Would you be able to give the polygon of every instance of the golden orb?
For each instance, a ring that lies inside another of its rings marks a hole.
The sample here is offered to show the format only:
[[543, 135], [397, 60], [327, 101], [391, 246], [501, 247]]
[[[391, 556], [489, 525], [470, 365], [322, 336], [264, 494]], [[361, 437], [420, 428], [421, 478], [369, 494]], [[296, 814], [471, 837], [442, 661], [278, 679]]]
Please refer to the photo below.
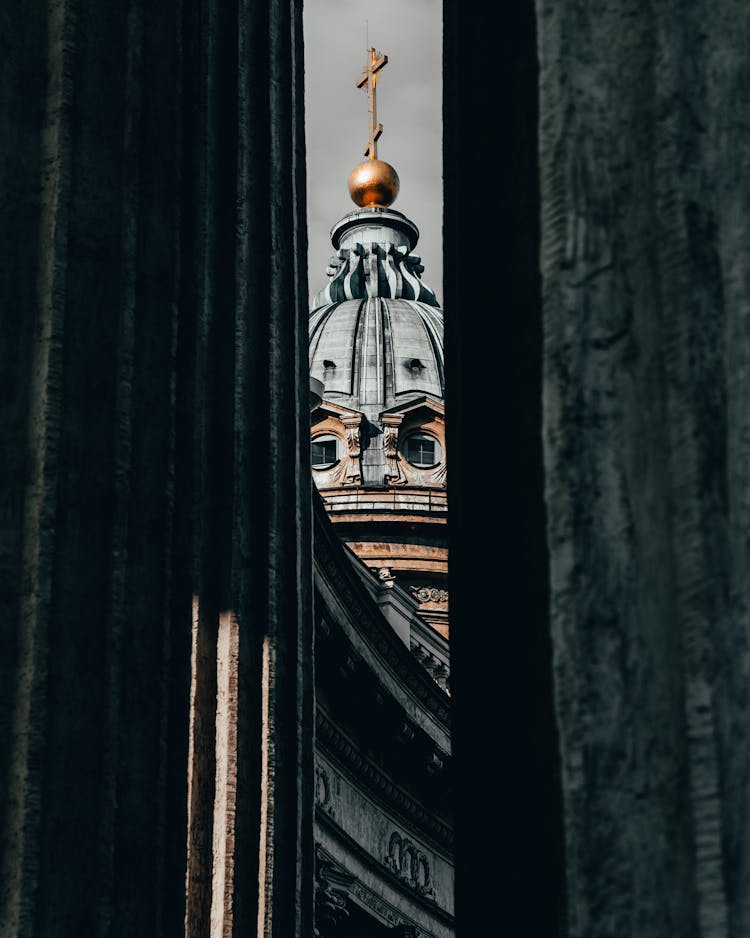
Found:
[[349, 193], [353, 201], [360, 207], [376, 206], [385, 207], [391, 205], [398, 195], [400, 184], [397, 172], [391, 165], [378, 159], [367, 159], [356, 167], [351, 173], [348, 180]]

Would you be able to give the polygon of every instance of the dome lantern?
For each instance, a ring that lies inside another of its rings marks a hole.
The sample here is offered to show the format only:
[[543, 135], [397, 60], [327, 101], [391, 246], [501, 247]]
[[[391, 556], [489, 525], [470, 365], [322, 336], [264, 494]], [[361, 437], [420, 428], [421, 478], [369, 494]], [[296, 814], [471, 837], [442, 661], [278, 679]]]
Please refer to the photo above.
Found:
[[377, 158], [377, 141], [383, 129], [376, 119], [375, 83], [388, 58], [370, 47], [364, 72], [355, 85], [368, 91], [370, 134], [364, 161], [354, 168], [347, 183], [356, 207], [337, 222], [330, 232], [334, 253], [325, 269], [330, 283], [313, 298], [309, 319], [309, 359], [311, 376], [324, 385], [323, 401], [314, 409], [311, 425], [311, 462], [314, 481], [337, 532], [359, 558], [382, 578], [409, 590], [418, 604], [418, 615], [442, 635], [448, 637], [446, 450], [444, 392], [443, 312], [433, 290], [422, 279], [423, 265], [415, 250], [420, 235], [415, 223], [391, 206], [399, 191], [399, 176], [391, 165]]

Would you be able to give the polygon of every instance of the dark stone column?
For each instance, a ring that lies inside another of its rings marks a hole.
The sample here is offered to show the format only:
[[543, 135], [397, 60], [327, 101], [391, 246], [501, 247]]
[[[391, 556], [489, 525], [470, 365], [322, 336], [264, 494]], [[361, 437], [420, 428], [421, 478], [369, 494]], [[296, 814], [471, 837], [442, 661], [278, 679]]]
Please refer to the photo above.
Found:
[[747, 798], [750, 770], [748, 668], [750, 609], [750, 262], [747, 247], [750, 230], [750, 131], [739, 115], [750, 72], [747, 42], [750, 12], [741, 1], [652, 4], [630, 0], [594, 6], [537, 2], [540, 64], [540, 145], [544, 298], [544, 433], [556, 695], [563, 766], [570, 935], [582, 936], [745, 936], [750, 930], [750, 819]]
[[[215, 768], [216, 644], [220, 621], [234, 623], [238, 647], [237, 742], [232, 907], [224, 917], [226, 934], [255, 932], [260, 894], [265, 935], [308, 935], [312, 927], [312, 821], [311, 580], [301, 5], [235, 2], [98, 4], [87, 0], [25, 4], [14, 1], [3, 11], [0, 70], [0, 422], [3, 428], [0, 529], [0, 935], [17, 936], [176, 935], [184, 928], [186, 867], [190, 934], [206, 934], [210, 915]], [[198, 647], [190, 722], [191, 630], [195, 619]], [[264, 857], [263, 889], [258, 890], [259, 857]]]
[[533, 2], [484, 5], [481, 15], [449, 1], [444, 6], [445, 326], [451, 624], [452, 733], [456, 774], [455, 825], [456, 928], [460, 936], [493, 932], [554, 938], [563, 928], [562, 821], [556, 731], [553, 706], [542, 448], [542, 352], [537, 141], [537, 72]]

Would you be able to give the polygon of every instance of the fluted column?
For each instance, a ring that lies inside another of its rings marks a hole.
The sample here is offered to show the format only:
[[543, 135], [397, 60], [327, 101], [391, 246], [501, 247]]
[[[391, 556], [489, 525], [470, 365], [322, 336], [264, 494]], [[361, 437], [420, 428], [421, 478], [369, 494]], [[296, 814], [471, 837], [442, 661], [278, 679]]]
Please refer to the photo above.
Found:
[[[310, 506], [301, 12], [299, 3], [132, 3], [123, 6], [72, 1], [12, 5], [3, 15], [4, 48], [0, 86], [0, 342], [4, 455], [0, 463], [0, 790], [4, 792], [0, 834], [0, 932], [3, 936], [174, 935], [208, 935], [216, 864], [223, 865], [221, 934], [307, 935], [312, 928], [312, 750]], [[220, 628], [232, 631], [237, 736], [230, 790], [217, 759], [217, 645]], [[231, 822], [231, 838], [213, 837], [216, 813]]]

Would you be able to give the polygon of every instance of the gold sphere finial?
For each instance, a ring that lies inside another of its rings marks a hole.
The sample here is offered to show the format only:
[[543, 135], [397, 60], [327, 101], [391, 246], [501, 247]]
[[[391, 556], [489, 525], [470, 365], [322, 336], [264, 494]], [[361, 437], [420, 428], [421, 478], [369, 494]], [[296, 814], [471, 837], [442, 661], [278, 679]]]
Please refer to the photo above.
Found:
[[378, 159], [367, 159], [354, 168], [349, 177], [348, 182], [349, 193], [355, 204], [361, 207], [377, 206], [384, 207], [390, 206], [395, 200], [398, 194], [400, 185], [398, 174], [394, 168], [386, 162]]

